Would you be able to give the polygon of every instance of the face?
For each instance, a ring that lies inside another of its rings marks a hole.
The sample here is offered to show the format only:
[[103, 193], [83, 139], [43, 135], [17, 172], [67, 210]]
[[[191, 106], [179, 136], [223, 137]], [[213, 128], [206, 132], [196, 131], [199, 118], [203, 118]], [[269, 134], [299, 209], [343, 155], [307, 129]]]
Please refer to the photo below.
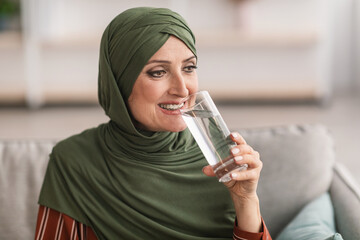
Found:
[[133, 87], [132, 92], [128, 100], [128, 106], [131, 112], [135, 126], [141, 129], [152, 131], [165, 131], [178, 132], [186, 129], [186, 125], [182, 119], [179, 109], [183, 108], [184, 104], [182, 100], [190, 94], [195, 93], [198, 87], [198, 80], [196, 70], [197, 61], [195, 56], [181, 40], [171, 36], [159, 50], [155, 53], [144, 67], [138, 77]]

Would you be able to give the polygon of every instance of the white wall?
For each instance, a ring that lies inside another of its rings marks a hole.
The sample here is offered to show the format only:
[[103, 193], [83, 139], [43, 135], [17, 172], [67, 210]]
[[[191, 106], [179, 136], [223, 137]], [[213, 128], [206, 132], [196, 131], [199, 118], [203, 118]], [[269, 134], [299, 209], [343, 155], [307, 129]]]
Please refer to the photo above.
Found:
[[[42, 37], [44, 41], [66, 42], [69, 38], [73, 41], [78, 38], [80, 42], [85, 42], [87, 38], [92, 39], [97, 47], [102, 32], [113, 17], [127, 8], [147, 5], [170, 8], [184, 16], [195, 33], [201, 39], [198, 45], [200, 56], [199, 70], [200, 86], [209, 90], [219, 97], [250, 98], [320, 98], [328, 94], [330, 88], [328, 78], [328, 59], [324, 57], [327, 50], [326, 39], [322, 37], [328, 33], [322, 29], [327, 28], [324, 23], [325, 18], [329, 18], [328, 10], [331, 6], [330, 0], [304, 0], [300, 1], [290, 0], [234, 1], [215, 0], [179, 1], [172, 0], [142, 1], [116, 1], [54, 0], [50, 3], [45, 3], [47, 9], [42, 17], [47, 20], [41, 30]], [[58, 65], [49, 55], [47, 51], [44, 55], [43, 74], [44, 86], [49, 85], [58, 89], [63, 86], [57, 86], [62, 76], [51, 75]], [[90, 74], [96, 76], [92, 70], [82, 75], [80, 71], [86, 67], [81, 67], [72, 71], [79, 84], [87, 78], [92, 79]], [[221, 56], [223, 64], [218, 69], [211, 67], [217, 64], [217, 59]], [[82, 57], [69, 53], [72, 59], [77, 59], [81, 62]], [[233, 32], [238, 32], [241, 36], [234, 36]], [[219, 42], [214, 42], [211, 38], [217, 38]], [[65, 72], [67, 65], [61, 64]], [[95, 69], [93, 61], [90, 69]], [[65, 64], [71, 64], [70, 58]], [[210, 32], [213, 36], [205, 37]], [[227, 41], [234, 42], [228, 45]], [[250, 36], [249, 40], [243, 39]], [[68, 81], [74, 82], [69, 77]], [[300, 46], [296, 46], [298, 41]]]
[[333, 72], [333, 86], [335, 95], [346, 95], [356, 93], [360, 93], [360, 70], [359, 66], [360, 62], [360, 3], [358, 0], [336, 0], [336, 11], [333, 35], [334, 39]]
[[352, 28], [352, 4], [353, 0], [335, 0], [337, 14], [335, 16], [335, 20], [333, 24], [334, 28], [333, 35], [334, 39], [333, 44], [334, 44], [333, 65], [333, 84], [334, 94], [342, 94], [348, 91], [352, 88], [352, 82], [353, 78], [352, 74], [352, 53], [353, 49]]
[[[360, 48], [355, 49], [357, 42], [355, 36], [360, 40], [360, 16], [353, 13], [354, 9], [360, 11], [360, 4], [355, 0], [253, 0], [249, 1], [223, 0], [104, 0], [23, 0], [27, 8], [32, 8], [32, 15], [24, 20], [26, 36], [34, 38], [26, 44], [25, 49], [29, 56], [25, 59], [27, 70], [34, 75], [33, 80], [38, 82], [28, 84], [30, 95], [36, 95], [42, 87], [52, 90], [47, 93], [53, 96], [54, 90], [63, 88], [66, 93], [66, 83], [74, 87], [74, 80], [78, 85], [78, 89], [87, 89], [83, 86], [94, 86], [88, 91], [94, 96], [97, 74], [97, 60], [100, 37], [107, 24], [119, 13], [131, 7], [143, 6], [168, 7], [184, 16], [199, 39], [200, 66], [199, 73], [203, 77], [202, 84], [209, 84], [208, 78], [220, 79], [223, 75], [215, 68], [217, 52], [221, 52], [224, 60], [222, 67], [229, 82], [244, 79], [250, 92], [251, 88], [272, 86], [279, 90], [290, 78], [292, 86], [304, 89], [314, 87], [324, 92], [333, 90], [336, 94], [352, 91], [356, 85], [360, 90], [360, 71], [355, 60], [360, 58]], [[35, 56], [38, 60], [38, 66], [30, 59]], [[26, 71], [21, 75], [29, 76]], [[249, 5], [238, 5], [245, 2]], [[74, 95], [69, 89], [69, 95]], [[267, 62], [271, 57], [273, 61]], [[355, 19], [358, 24], [356, 29]], [[39, 71], [33, 71], [37, 67]], [[70, 76], [65, 74], [71, 72]]]
[[[178, 12], [185, 18], [194, 31], [205, 30], [218, 30], [219, 28], [234, 29], [234, 27], [247, 25], [252, 28], [252, 31], [262, 32], [266, 32], [315, 30], [319, 27], [319, 21], [326, 10], [321, 8], [318, 3], [325, 0], [304, 0], [300, 1], [290, 0], [257, 0], [247, 1], [249, 4], [244, 4], [246, 1], [226, 0], [184, 0], [180, 1], [176, 0], [153, 0], [149, 1], [141, 0], [124, 0], [120, 1], [112, 0], [101, 1], [97, 0], [54, 0], [50, 1], [40, 0], [35, 0], [43, 4], [42, 19], [41, 24], [43, 37], [55, 38], [71, 36], [91, 36], [101, 34], [108, 23], [118, 14], [128, 8], [142, 6], [166, 7]], [[245, 17], [240, 17], [236, 15], [240, 13], [248, 15]], [[249, 5], [240, 9], [240, 5]], [[238, 21], [245, 21], [242, 25]], [[330, 0], [324, 2], [329, 3]]]
[[354, 27], [355, 31], [354, 36], [355, 36], [354, 40], [356, 44], [355, 47], [356, 47], [355, 50], [356, 55], [354, 61], [355, 74], [355, 78], [357, 93], [360, 94], [360, 41], [360, 2], [355, 0], [354, 0], [354, 4], [355, 14], [354, 19], [355, 17], [354, 24], [355, 22]]

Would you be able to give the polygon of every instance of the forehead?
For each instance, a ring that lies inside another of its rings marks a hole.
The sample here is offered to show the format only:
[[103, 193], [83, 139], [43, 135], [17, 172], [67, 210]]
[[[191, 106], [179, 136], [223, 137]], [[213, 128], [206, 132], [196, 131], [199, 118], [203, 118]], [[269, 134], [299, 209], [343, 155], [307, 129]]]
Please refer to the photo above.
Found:
[[170, 60], [171, 59], [178, 59], [176, 58], [182, 59], [186, 59], [194, 55], [190, 49], [186, 46], [187, 45], [177, 38], [173, 36], [170, 36], [169, 38], [164, 44], [150, 59], [150, 61], [156, 59], [161, 59], [165, 58]]

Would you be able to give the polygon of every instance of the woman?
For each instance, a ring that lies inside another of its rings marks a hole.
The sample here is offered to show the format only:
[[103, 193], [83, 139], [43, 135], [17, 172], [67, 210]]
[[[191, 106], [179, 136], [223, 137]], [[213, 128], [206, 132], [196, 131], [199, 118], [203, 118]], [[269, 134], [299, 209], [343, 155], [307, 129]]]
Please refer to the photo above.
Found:
[[240, 164], [248, 163], [249, 167], [246, 171], [233, 173], [231, 181], [225, 187], [216, 180], [210, 166], [205, 167], [206, 161], [179, 114], [179, 109], [184, 106], [182, 99], [198, 90], [196, 68], [197, 60], [194, 36], [181, 16], [167, 9], [141, 8], [134, 8], [121, 13], [107, 27], [102, 38], [100, 53], [99, 78], [99, 102], [111, 120], [107, 123], [73, 136], [57, 144], [53, 149], [39, 199], [40, 206], [36, 234], [36, 239], [211, 239], [271, 239], [261, 217], [256, 189], [262, 165], [258, 153], [249, 146], [239, 134], [232, 134], [232, 138], [238, 145], [231, 151]]

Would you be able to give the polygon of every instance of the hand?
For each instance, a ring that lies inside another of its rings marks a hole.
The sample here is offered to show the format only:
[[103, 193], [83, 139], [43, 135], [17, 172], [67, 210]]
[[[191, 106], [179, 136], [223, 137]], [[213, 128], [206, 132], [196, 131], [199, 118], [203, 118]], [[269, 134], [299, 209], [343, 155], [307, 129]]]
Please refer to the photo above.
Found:
[[[239, 228], [245, 231], [252, 232], [260, 232], [262, 227], [259, 200], [256, 192], [261, 170], [263, 165], [260, 159], [259, 153], [253, 150], [251, 146], [250, 147], [239, 133], [231, 133], [231, 139], [238, 145], [231, 149], [232, 155], [234, 156], [236, 163], [240, 165], [247, 164], [248, 168], [245, 170], [238, 170], [231, 173], [231, 180], [228, 182], [223, 183], [229, 190], [235, 207], [238, 225]], [[203, 168], [203, 172], [208, 176], [215, 176], [212, 167], [209, 165]]]
[[[232, 173], [231, 176], [232, 180], [223, 184], [230, 190], [231, 194], [236, 196], [240, 198], [246, 199], [257, 198], [256, 191], [262, 167], [262, 163], [258, 152], [253, 150], [253, 148], [247, 144], [243, 137], [238, 133], [231, 133], [231, 139], [238, 145], [231, 150], [233, 156], [234, 156], [236, 164], [242, 165], [244, 164], [248, 164], [248, 168], [245, 170], [238, 170]], [[203, 168], [203, 172], [208, 176], [215, 176], [212, 167], [209, 165]]]

